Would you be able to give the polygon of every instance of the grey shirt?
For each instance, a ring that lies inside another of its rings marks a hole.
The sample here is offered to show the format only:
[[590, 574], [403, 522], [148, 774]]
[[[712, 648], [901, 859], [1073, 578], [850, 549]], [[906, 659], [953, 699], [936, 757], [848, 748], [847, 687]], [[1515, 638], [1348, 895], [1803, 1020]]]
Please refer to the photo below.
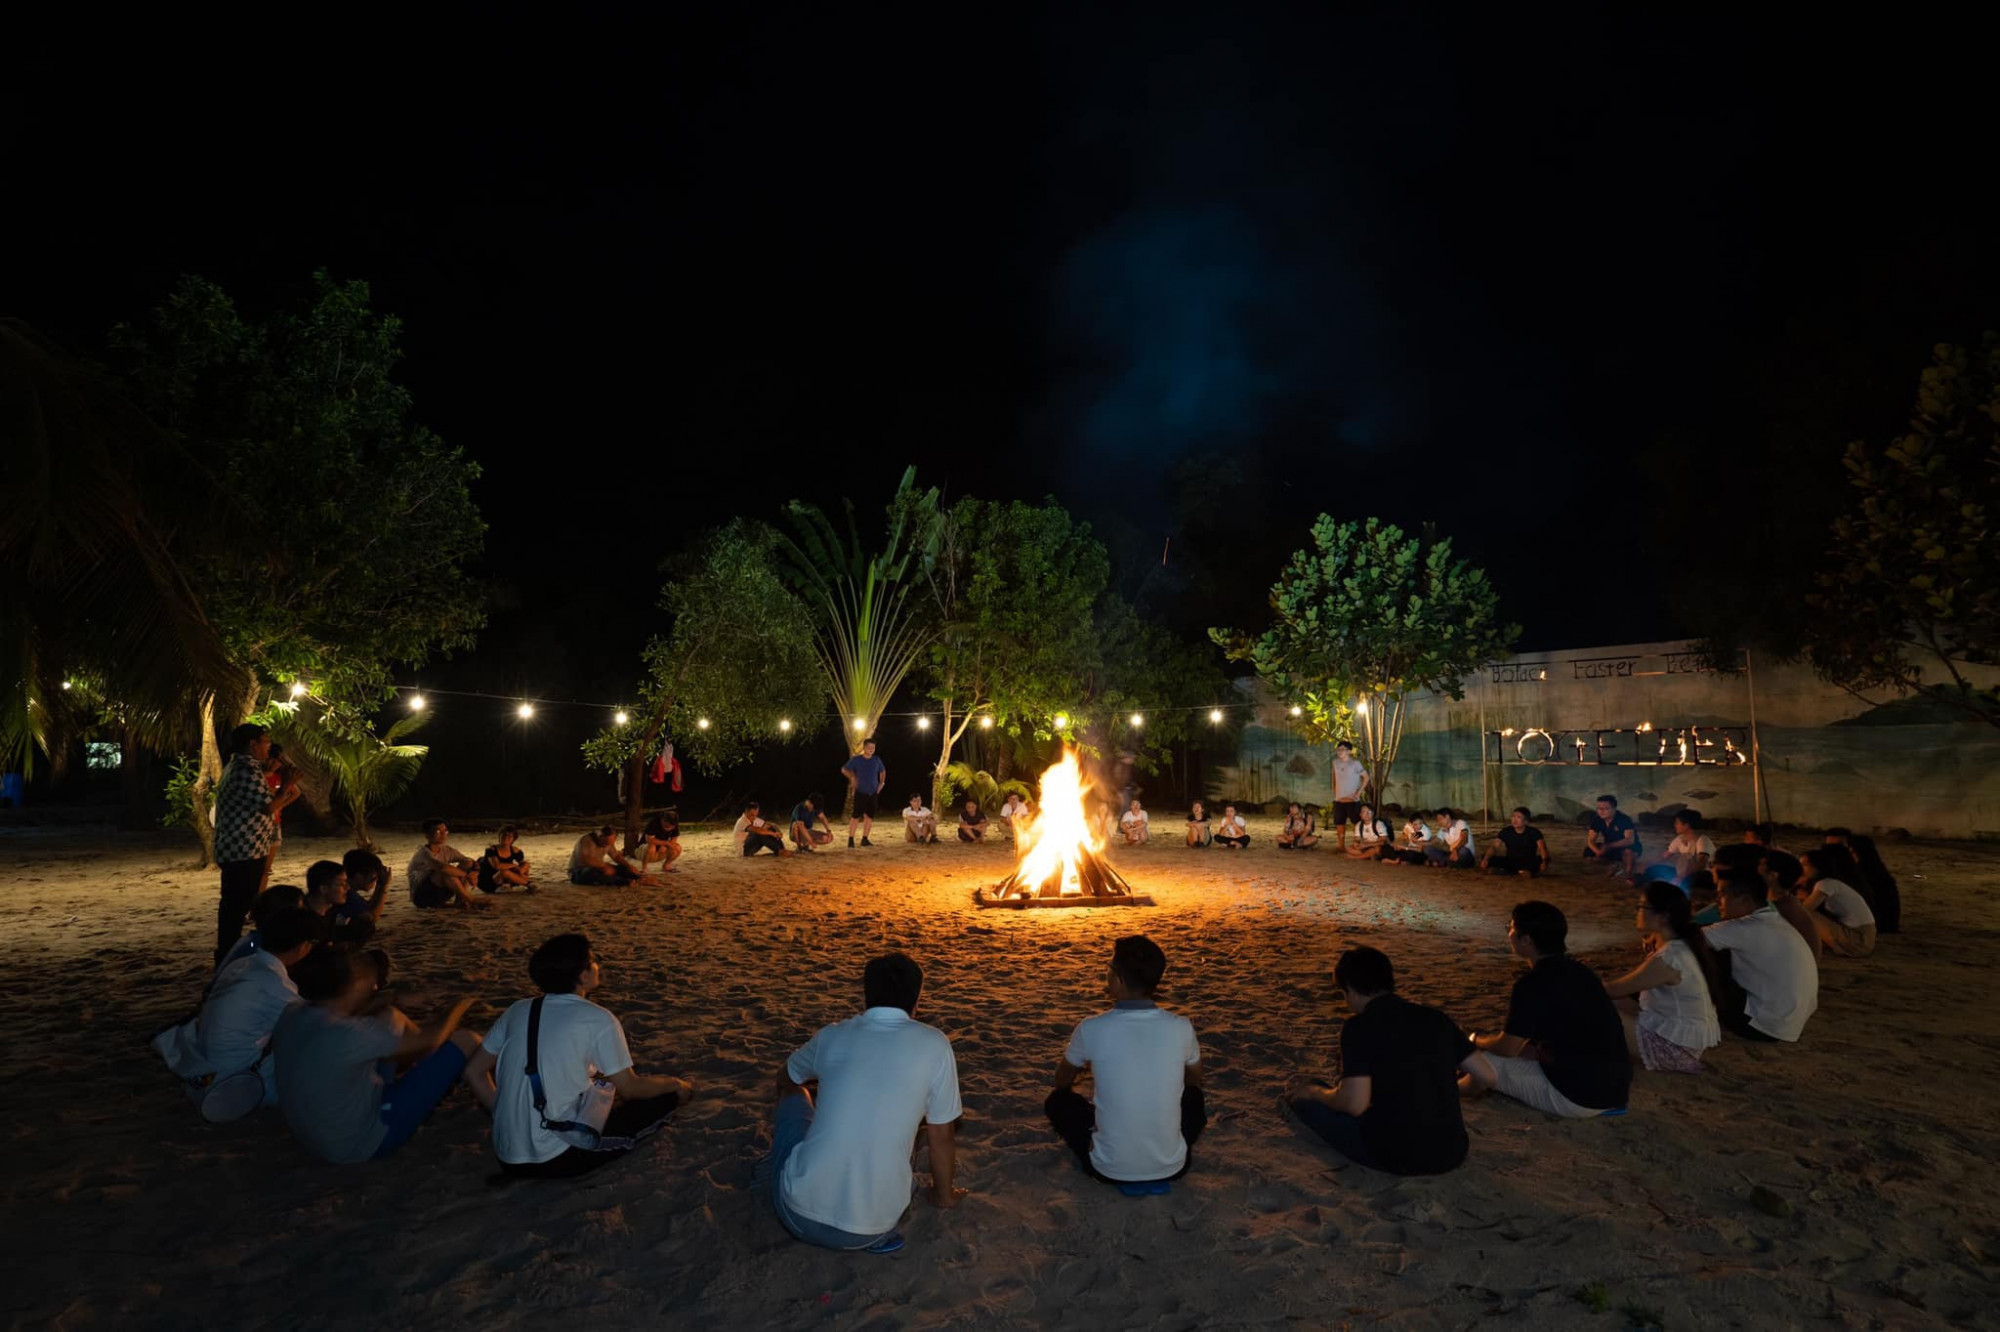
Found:
[[401, 1037], [387, 1020], [348, 1017], [317, 1004], [292, 1007], [279, 1021], [273, 1037], [279, 1103], [289, 1126], [303, 1146], [332, 1163], [343, 1164], [370, 1160], [388, 1131], [380, 1115], [384, 1080], [376, 1064], [396, 1052]]

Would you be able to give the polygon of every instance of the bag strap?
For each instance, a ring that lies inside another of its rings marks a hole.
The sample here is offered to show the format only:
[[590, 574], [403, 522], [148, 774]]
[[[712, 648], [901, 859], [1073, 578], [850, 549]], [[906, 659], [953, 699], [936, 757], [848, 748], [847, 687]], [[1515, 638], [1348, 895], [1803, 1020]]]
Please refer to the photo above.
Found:
[[546, 1114], [546, 1097], [541, 1077], [538, 1070], [538, 1050], [539, 1024], [545, 996], [538, 995], [532, 1000], [528, 1024], [526, 1063], [526, 1075], [529, 1083], [533, 1105], [544, 1127], [550, 1127]]

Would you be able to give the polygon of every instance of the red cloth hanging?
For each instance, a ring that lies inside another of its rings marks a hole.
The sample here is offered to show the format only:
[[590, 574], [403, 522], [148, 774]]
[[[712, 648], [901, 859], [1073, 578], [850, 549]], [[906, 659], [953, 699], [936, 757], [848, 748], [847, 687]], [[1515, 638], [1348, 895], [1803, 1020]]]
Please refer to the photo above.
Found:
[[661, 784], [667, 780], [669, 760], [663, 754], [655, 759], [650, 772], [650, 781], [654, 784]]
[[683, 791], [683, 771], [681, 761], [676, 757], [671, 760], [671, 790], [677, 793]]

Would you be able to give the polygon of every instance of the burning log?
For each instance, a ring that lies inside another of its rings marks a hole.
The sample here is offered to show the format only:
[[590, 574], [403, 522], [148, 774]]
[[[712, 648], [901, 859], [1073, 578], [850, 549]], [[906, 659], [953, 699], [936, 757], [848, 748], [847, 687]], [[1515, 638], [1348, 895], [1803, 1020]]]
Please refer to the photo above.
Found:
[[1034, 907], [1152, 905], [1151, 897], [1136, 893], [1103, 857], [1085, 815], [1085, 785], [1074, 754], [1066, 752], [1062, 761], [1043, 775], [1040, 810], [1021, 838], [1022, 854], [1016, 870], [996, 885], [974, 891], [974, 902], [980, 906]]

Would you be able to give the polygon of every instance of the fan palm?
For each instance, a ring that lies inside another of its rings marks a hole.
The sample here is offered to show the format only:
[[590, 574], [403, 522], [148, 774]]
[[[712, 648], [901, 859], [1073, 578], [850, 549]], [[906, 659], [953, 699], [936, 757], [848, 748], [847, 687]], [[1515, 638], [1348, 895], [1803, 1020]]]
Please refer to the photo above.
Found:
[[[199, 730], [198, 700], [240, 694], [245, 685], [176, 559], [169, 538], [176, 489], [201, 493], [210, 518], [225, 506], [219, 488], [192, 460], [179, 454], [129, 405], [100, 371], [67, 358], [17, 321], [0, 320], [0, 570], [0, 679], [0, 766], [31, 771], [37, 754], [55, 760], [77, 732], [109, 711], [138, 743], [164, 750], [189, 743]], [[64, 688], [87, 679], [91, 688]]]
[[301, 710], [280, 721], [275, 729], [286, 742], [295, 744], [329, 775], [333, 795], [345, 805], [357, 848], [375, 851], [368, 824], [370, 813], [402, 795], [412, 784], [428, 754], [428, 746], [402, 743], [425, 724], [432, 713], [416, 711], [398, 720], [379, 736], [365, 725], [346, 723], [338, 714], [319, 709], [309, 714]]

